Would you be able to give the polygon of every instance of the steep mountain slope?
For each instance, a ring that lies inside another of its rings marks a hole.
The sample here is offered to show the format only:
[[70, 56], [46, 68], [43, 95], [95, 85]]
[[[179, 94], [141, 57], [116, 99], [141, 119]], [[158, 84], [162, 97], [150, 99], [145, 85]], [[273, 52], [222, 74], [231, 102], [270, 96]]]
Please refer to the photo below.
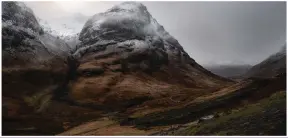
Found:
[[254, 66], [247, 72], [245, 76], [250, 77], [272, 77], [282, 73], [286, 72], [286, 43], [281, 49], [280, 51], [272, 55], [260, 63]]
[[65, 78], [68, 67], [66, 63], [66, 60], [71, 51], [68, 45], [62, 40], [55, 37], [48, 33], [43, 31], [43, 28], [39, 24], [31, 9], [21, 2], [3, 2], [2, 17], [2, 56], [3, 92], [3, 96], [10, 96], [19, 98], [38, 92], [39, 90], [52, 85], [58, 85], [58, 83], [64, 83]]
[[[54, 98], [54, 94], [60, 87], [65, 84], [67, 68], [66, 59], [70, 52], [70, 49], [66, 43], [62, 40], [57, 38], [46, 32], [41, 28], [34, 15], [32, 10], [20, 2], [2, 2], [2, 83], [2, 112], [3, 134], [33, 134], [42, 133], [46, 134], [62, 128], [61, 124], [49, 117], [38, 114], [45, 106], [49, 105], [50, 100]], [[43, 121], [48, 124], [43, 125]]]
[[[184, 102], [188, 100], [187, 97], [192, 96], [201, 95], [222, 87], [230, 83], [229, 81], [213, 74], [205, 69], [194, 61], [184, 50], [177, 40], [170, 35], [164, 29], [150, 14], [145, 6], [139, 3], [133, 2], [125, 2], [111, 8], [107, 12], [96, 14], [87, 21], [79, 36], [80, 44], [77, 45], [77, 49], [72, 58], [78, 62], [74, 71], [78, 73], [78, 78], [71, 83], [71, 90], [70, 97], [80, 103], [85, 104], [93, 105], [100, 108], [114, 110], [125, 109], [144, 103], [144, 105], [159, 106], [175, 105], [179, 101]], [[174, 100], [170, 100], [172, 96], [176, 98]], [[167, 100], [166, 104], [162, 103]]]
[[70, 49], [64, 41], [60, 40], [53, 36], [43, 31], [43, 30], [36, 19], [31, 9], [21, 2], [3, 2], [2, 15], [2, 39], [3, 45], [2, 49], [3, 53], [3, 67], [19, 66], [20, 65], [29, 67], [42, 65], [49, 68], [50, 65], [54, 63], [50, 61], [61, 59], [62, 63], [68, 55]]

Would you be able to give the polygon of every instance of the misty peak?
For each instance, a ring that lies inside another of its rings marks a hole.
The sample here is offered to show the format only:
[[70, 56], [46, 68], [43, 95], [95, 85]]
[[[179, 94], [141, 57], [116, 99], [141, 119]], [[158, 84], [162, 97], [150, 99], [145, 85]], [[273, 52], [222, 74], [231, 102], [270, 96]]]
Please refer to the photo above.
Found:
[[124, 2], [118, 5], [113, 6], [112, 8], [107, 11], [113, 12], [114, 11], [120, 10], [133, 11], [131, 12], [136, 11], [141, 11], [146, 12], [144, 11], [148, 12], [147, 11], [146, 5], [145, 7], [142, 3], [130, 1], [131, 2]]
[[[175, 46], [181, 47], [177, 40], [171, 36], [168, 32], [165, 31], [164, 27], [157, 22], [151, 15], [147, 10], [147, 9], [143, 4], [135, 2], [125, 2], [115, 6], [103, 13], [96, 14], [89, 19], [86, 23], [80, 34], [80, 40], [84, 42], [89, 40], [94, 39], [98, 41], [111, 39], [115, 40], [115, 36], [117, 40], [126, 39], [127, 40], [136, 39], [143, 39], [141, 40], [150, 39], [156, 39], [160, 41], [164, 40], [168, 43], [173, 43], [174, 47]], [[109, 36], [113, 35], [113, 37]]]
[[[79, 40], [81, 41], [80, 47], [84, 49], [91, 47], [97, 47], [97, 45], [105, 43], [129, 43], [130, 49], [132, 47], [143, 50], [148, 49], [162, 49], [164, 53], [170, 55], [170, 57], [183, 58], [188, 58], [189, 56], [183, 49], [176, 39], [172, 36], [165, 30], [163, 26], [158, 23], [147, 10], [147, 9], [143, 4], [135, 2], [125, 2], [120, 4], [113, 7], [105, 12], [96, 14], [89, 19], [85, 24], [79, 36]], [[134, 44], [130, 44], [132, 42]]]

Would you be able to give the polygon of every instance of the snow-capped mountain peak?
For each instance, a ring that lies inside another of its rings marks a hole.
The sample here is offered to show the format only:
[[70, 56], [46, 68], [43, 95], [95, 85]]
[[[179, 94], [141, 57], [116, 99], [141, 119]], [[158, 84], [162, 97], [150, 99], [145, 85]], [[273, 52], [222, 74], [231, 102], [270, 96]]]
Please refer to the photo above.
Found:
[[[148, 49], [157, 49], [161, 54], [157, 54], [163, 57], [168, 56], [169, 59], [173, 58], [182, 60], [183, 58], [188, 59], [192, 61], [188, 54], [184, 51], [182, 47], [175, 38], [165, 31], [164, 27], [159, 24], [151, 15], [143, 4], [136, 2], [125, 2], [115, 6], [103, 13], [100, 13], [93, 16], [86, 22], [79, 36], [79, 40], [81, 41], [80, 48], [76, 53], [77, 57], [82, 55], [78, 53], [84, 53], [92, 49], [97, 49], [97, 45], [103, 45], [103, 43], [120, 43], [127, 47], [134, 49], [132, 53], [136, 51]], [[116, 46], [116, 48], [120, 46]]]

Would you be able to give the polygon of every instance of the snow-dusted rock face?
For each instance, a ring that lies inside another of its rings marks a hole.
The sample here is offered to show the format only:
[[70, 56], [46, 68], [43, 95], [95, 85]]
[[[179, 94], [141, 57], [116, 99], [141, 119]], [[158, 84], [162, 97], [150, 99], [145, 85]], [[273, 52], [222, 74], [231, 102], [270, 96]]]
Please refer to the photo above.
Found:
[[42, 31], [43, 31], [38, 22], [32, 10], [26, 6], [23, 2], [3, 2], [2, 5], [2, 23], [7, 24], [12, 24], [16, 26], [25, 28], [30, 29], [38, 33]]
[[273, 77], [282, 73], [286, 73], [286, 43], [280, 50], [280, 51], [270, 56], [266, 59], [260, 63], [254, 66], [247, 72], [246, 76], [249, 77], [259, 77], [257, 76], [266, 77]]
[[20, 2], [3, 2], [2, 5], [3, 6], [2, 11], [2, 49], [3, 65], [6, 66], [37, 65], [49, 64], [52, 59], [66, 59], [70, 51], [70, 47], [62, 40], [53, 36], [48, 33], [43, 31], [36, 18], [32, 10], [25, 5], [24, 3]]
[[173, 59], [179, 60], [188, 59], [191, 61], [193, 61], [183, 49], [176, 39], [174, 38], [167, 32], [164, 29], [150, 14], [147, 9], [143, 4], [135, 2], [125, 2], [120, 4], [113, 7], [106, 12], [97, 14], [91, 17], [86, 23], [80, 34], [79, 39], [82, 42], [77, 46], [78, 50], [74, 55], [79, 58], [88, 53], [94, 51], [104, 51], [108, 53], [115, 52], [123, 52], [126, 57], [132, 54], [145, 52], [150, 54], [146, 55], [154, 55], [158, 60], [165, 61]]

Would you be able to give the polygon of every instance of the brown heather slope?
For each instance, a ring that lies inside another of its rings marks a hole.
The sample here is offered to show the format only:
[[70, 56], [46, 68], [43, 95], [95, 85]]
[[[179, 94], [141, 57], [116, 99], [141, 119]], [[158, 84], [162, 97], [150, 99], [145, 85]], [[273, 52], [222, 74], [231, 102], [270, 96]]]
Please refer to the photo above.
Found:
[[[116, 56], [110, 56], [106, 58], [90, 60], [82, 63], [80, 59], [80, 65], [77, 71], [78, 76], [76, 80], [74, 80], [69, 84], [71, 92], [69, 94], [70, 98], [82, 104], [87, 104], [107, 110], [125, 110], [130, 107], [135, 106], [139, 106], [143, 103], [153, 106], [161, 108], [161, 107], [172, 106], [180, 102], [184, 103], [191, 99], [217, 90], [231, 83], [215, 79], [211, 77], [196, 69], [190, 65], [186, 65], [183, 67], [176, 67], [170, 64], [162, 66], [154, 71], [144, 71], [130, 67], [125, 67], [122, 62], [126, 62], [125, 60], [119, 61]], [[198, 75], [195, 75], [190, 72], [192, 72]]]
[[[58, 135], [143, 135], [224, 135], [285, 135], [285, 127], [284, 129], [286, 123], [285, 112], [286, 103], [285, 92], [282, 91], [286, 89], [286, 74], [282, 74], [272, 79], [251, 79], [243, 81], [229, 87], [221, 89], [215, 92], [193, 98], [190, 101], [183, 104], [179, 103], [168, 107], [154, 108], [148, 104], [143, 103], [144, 108], [140, 106], [128, 108], [128, 111], [124, 112], [117, 112], [113, 114], [106, 114], [104, 118], [100, 118], [94, 121], [89, 121], [62, 133]], [[208, 115], [216, 116], [211, 120], [199, 122], [200, 118]], [[234, 122], [236, 124], [245, 125], [241, 128], [235, 127], [231, 129], [235, 124], [228, 122], [227, 119]], [[272, 98], [280, 92], [280, 98]], [[222, 127], [223, 123], [228, 125], [231, 127]], [[249, 127], [246, 123], [251, 123], [253, 127]], [[261, 129], [254, 128], [257, 126]]]

